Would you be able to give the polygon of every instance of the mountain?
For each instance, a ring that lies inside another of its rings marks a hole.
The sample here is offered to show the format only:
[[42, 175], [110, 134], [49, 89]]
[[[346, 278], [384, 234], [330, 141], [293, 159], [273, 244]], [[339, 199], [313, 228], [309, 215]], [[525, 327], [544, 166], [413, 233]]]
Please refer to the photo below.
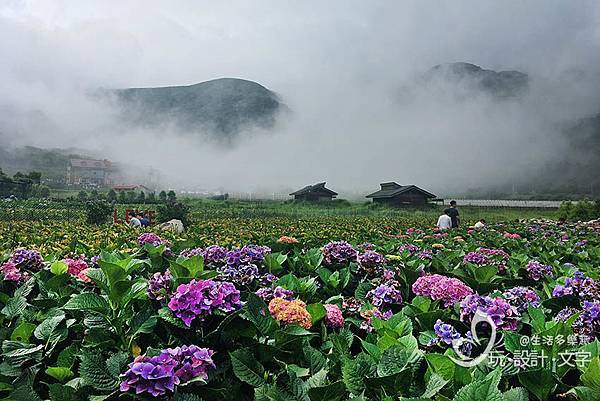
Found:
[[264, 128], [271, 128], [276, 121], [277, 115], [284, 107], [278, 95], [258, 83], [242, 79], [222, 78], [187, 86], [173, 86], [167, 87], [122, 89], [113, 91], [119, 104], [122, 108], [124, 120], [139, 126], [150, 127], [168, 123], [183, 131], [200, 132], [208, 132], [218, 140], [232, 140], [245, 129], [257, 127]]
[[474, 64], [463, 62], [456, 62], [437, 65], [433, 67], [425, 74], [424, 78], [426, 82], [439, 79], [452, 83], [460, 85], [464, 85], [478, 89], [500, 99], [515, 97], [520, 95], [526, 91], [528, 87], [529, 78], [527, 74], [517, 71], [497, 71], [484, 69]]

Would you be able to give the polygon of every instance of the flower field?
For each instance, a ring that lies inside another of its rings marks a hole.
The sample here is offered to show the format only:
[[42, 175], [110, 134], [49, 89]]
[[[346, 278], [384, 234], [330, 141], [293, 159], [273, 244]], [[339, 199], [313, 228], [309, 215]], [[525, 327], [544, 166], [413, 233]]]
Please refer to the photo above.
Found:
[[600, 223], [558, 224], [546, 220], [495, 224], [483, 230], [434, 231], [422, 220], [341, 216], [309, 219], [214, 219], [197, 222], [180, 237], [166, 232], [144, 233], [122, 226], [87, 227], [62, 223], [25, 221], [0, 225], [1, 315], [0, 397], [12, 400], [100, 400], [124, 399], [223, 400], [470, 400], [600, 400]]

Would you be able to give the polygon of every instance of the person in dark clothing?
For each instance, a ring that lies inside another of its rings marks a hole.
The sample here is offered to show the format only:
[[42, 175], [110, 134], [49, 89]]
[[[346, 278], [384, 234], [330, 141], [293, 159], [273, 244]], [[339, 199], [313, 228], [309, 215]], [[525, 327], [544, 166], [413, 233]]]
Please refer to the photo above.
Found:
[[141, 215], [141, 213], [138, 217], [142, 226], [143, 227], [147, 227], [150, 225], [150, 221], [148, 217], [145, 215]]
[[452, 200], [450, 203], [450, 208], [444, 209], [444, 213], [450, 216], [452, 224], [452, 228], [458, 228], [459, 226], [459, 212], [455, 205], [457, 205], [456, 201]]

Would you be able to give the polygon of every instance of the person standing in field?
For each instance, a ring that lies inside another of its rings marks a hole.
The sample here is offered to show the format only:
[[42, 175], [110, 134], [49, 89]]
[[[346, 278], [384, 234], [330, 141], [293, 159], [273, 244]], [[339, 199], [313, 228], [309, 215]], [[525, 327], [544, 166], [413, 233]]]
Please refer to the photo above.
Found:
[[457, 208], [456, 207], [457, 204], [455, 200], [450, 201], [450, 207], [445, 210], [444, 213], [448, 215], [450, 217], [452, 225], [452, 228], [458, 228], [459, 226], [459, 212]]
[[130, 212], [129, 217], [129, 223], [131, 227], [135, 228], [139, 228], [141, 227], [141, 223], [137, 216], [135, 212]]
[[452, 226], [452, 222], [450, 217], [447, 213], [446, 211], [440, 216], [439, 217], [436, 225], [439, 229], [444, 230], [450, 229]]

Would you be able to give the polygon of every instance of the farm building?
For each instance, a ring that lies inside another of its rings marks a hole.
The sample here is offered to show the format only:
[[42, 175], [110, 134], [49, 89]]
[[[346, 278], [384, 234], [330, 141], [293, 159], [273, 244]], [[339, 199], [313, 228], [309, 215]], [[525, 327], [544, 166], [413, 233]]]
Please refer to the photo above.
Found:
[[125, 191], [131, 191], [135, 192], [139, 191], [152, 192], [150, 189], [143, 185], [137, 185], [139, 184], [131, 185], [120, 184], [118, 185], [114, 185], [112, 189], [118, 192]]
[[79, 159], [71, 159], [67, 167], [66, 180], [68, 184], [75, 185], [89, 185], [104, 186], [111, 185], [113, 181], [112, 175], [115, 169], [113, 165], [109, 160]]
[[290, 194], [290, 196], [294, 196], [294, 200], [311, 201], [330, 201], [338, 195], [337, 193], [325, 187], [325, 182], [309, 185], [301, 189]]
[[380, 190], [366, 196], [368, 198], [372, 198], [374, 203], [386, 204], [392, 206], [421, 206], [426, 204], [430, 200], [436, 198], [435, 195], [414, 185], [400, 185], [394, 182], [380, 183]]

